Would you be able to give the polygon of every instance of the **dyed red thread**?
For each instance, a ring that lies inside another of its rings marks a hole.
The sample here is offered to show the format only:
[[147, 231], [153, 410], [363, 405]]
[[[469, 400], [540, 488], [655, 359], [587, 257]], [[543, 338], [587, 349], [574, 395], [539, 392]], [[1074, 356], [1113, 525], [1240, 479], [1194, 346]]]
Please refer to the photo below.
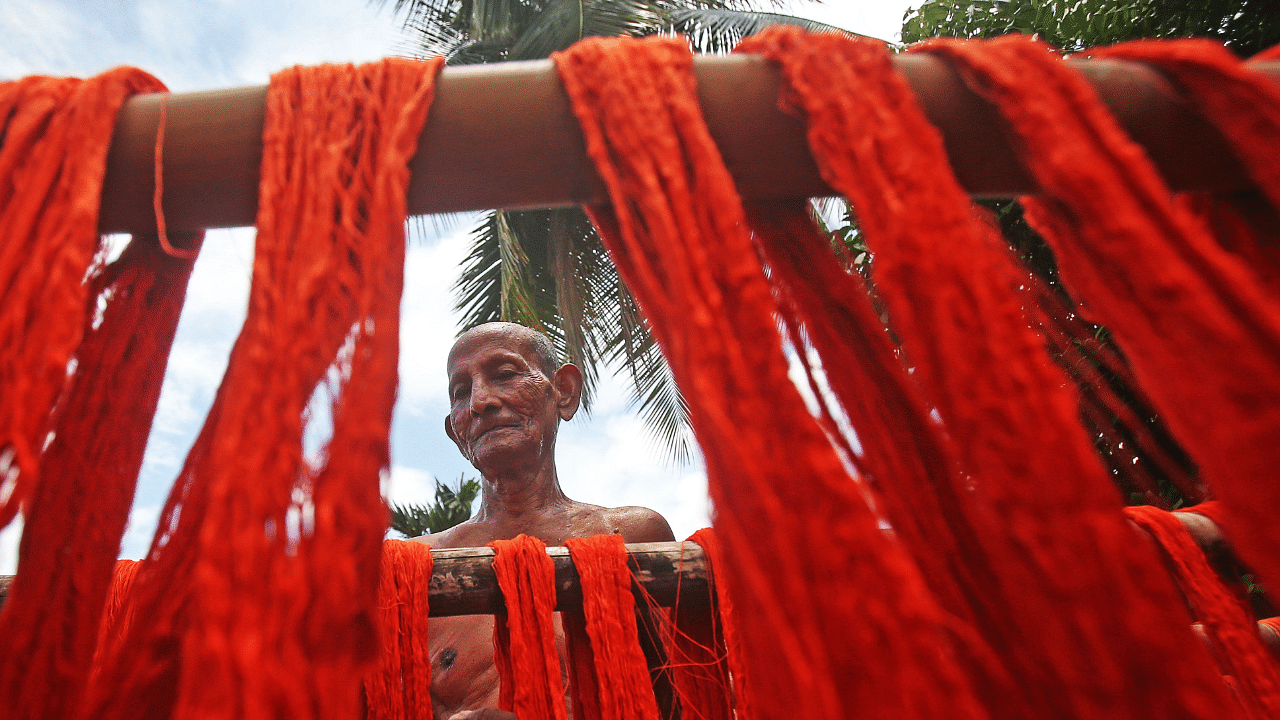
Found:
[[429, 593], [433, 562], [429, 546], [416, 542], [389, 540], [384, 543], [379, 582], [378, 666], [365, 678], [364, 685], [368, 720], [405, 720], [431, 717], [433, 712], [431, 694], [431, 659], [428, 646]]
[[572, 538], [565, 541], [579, 576], [583, 595], [583, 612], [594, 668], [594, 686], [579, 688], [575, 692], [593, 695], [597, 713], [590, 716], [608, 720], [658, 720], [658, 709], [645, 656], [640, 647], [634, 600], [631, 590], [632, 579], [624, 539], [619, 535], [598, 535], [587, 538]]
[[121, 68], [88, 80], [33, 78], [0, 85], [0, 238], [0, 398], [0, 484], [8, 496], [0, 505], [0, 526], [8, 522], [21, 504], [25, 518], [18, 571], [0, 617], [0, 705], [11, 718], [75, 718], [84, 699], [120, 540], [124, 531], [191, 265], [163, 257], [153, 236], [135, 237], [116, 261], [106, 265], [98, 233], [97, 201], [101, 193], [107, 153], [117, 111], [131, 94], [164, 89], [158, 80], [138, 70]]
[[[932, 44], [928, 50], [950, 58], [966, 81], [996, 105], [1017, 139], [1013, 144], [1044, 192], [1025, 201], [1028, 219], [1053, 247], [1065, 286], [1086, 304], [1093, 319], [1106, 325], [1128, 357], [1137, 378], [1180, 442], [1186, 447], [1214, 496], [1222, 502], [1240, 554], [1264, 579], [1280, 575], [1280, 524], [1275, 523], [1271, 508], [1280, 507], [1280, 485], [1264, 480], [1273, 473], [1280, 441], [1280, 304], [1245, 262], [1222, 247], [1199, 221], [1175, 201], [1150, 161], [1108, 115], [1090, 85], [1044, 46], [1015, 37], [978, 45]], [[1253, 144], [1266, 157], [1277, 140], [1275, 134], [1261, 131], [1251, 139], [1228, 130], [1241, 150]], [[1218, 60], [1205, 56], [1196, 61], [1210, 77]], [[1255, 182], [1274, 182], [1259, 174]]]
[[171, 245], [166, 230], [166, 223], [162, 205], [163, 187], [163, 148], [167, 118], [168, 94], [163, 94], [160, 99], [156, 139], [154, 149], [154, 181], [153, 210], [156, 222], [158, 239], [161, 247], [167, 255], [181, 259], [194, 260], [199, 250], [190, 249], [180, 250]]
[[495, 625], [495, 661], [501, 681], [500, 706], [522, 718], [566, 720], [565, 692], [556, 647], [553, 615], [556, 602], [553, 564], [541, 540], [522, 534], [511, 540], [498, 540], [489, 544], [496, 550], [493, 567], [506, 604], [506, 612], [499, 616]]
[[[403, 281], [407, 171], [431, 100], [438, 61], [389, 60], [368, 65], [289, 69], [275, 76], [268, 93], [253, 279], [247, 318], [217, 398], [161, 516], [160, 529], [133, 587], [134, 621], [126, 638], [106, 657], [91, 696], [90, 715], [98, 718], [167, 717], [305, 718], [356, 712], [361, 678], [371, 668], [376, 649], [378, 569], [388, 515], [378, 487], [389, 464], [388, 432], [397, 379], [399, 297]], [[332, 436], [315, 465], [303, 455], [303, 428], [313, 397], [331, 402]]]
[[[700, 115], [687, 45], [682, 40], [584, 41], [554, 59], [585, 135], [588, 151], [610, 192], [612, 208], [591, 213], [621, 273], [651, 323], [689, 403], [693, 427], [705, 452], [711, 493], [717, 509], [716, 531], [724, 546], [721, 574], [728, 578], [738, 616], [753, 619], [739, 626], [759, 717], [934, 716], [981, 717], [967, 679], [949, 658], [940, 608], [902, 545], [879, 529], [879, 522], [787, 376], [787, 360], [777, 331], [773, 295], [753, 248], [741, 203]], [[759, 548], [790, 559], [788, 563], [768, 563]]]
[[1223, 673], [1233, 678], [1237, 696], [1250, 718], [1272, 718], [1280, 712], [1280, 667], [1262, 644], [1252, 613], [1229, 589], [1211, 566], [1182, 523], [1174, 514], [1149, 506], [1125, 508], [1127, 516], [1145, 530], [1161, 548], [1195, 619], [1202, 624], [1218, 652]]

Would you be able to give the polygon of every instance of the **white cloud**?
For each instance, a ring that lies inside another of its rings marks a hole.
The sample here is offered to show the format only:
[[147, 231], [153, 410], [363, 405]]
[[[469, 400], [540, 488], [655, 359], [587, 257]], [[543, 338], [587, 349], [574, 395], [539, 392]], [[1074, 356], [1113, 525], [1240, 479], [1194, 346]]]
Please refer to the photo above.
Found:
[[131, 510], [128, 522], [121, 544], [120, 557], [124, 559], [141, 559], [148, 551], [157, 526], [160, 512], [163, 507], [159, 504], [149, 504], [147, 505], [137, 505]]
[[452, 287], [458, 275], [460, 265], [468, 251], [473, 216], [466, 216], [456, 224], [455, 228], [434, 241], [426, 243], [411, 238], [407, 253], [405, 273], [405, 288], [401, 308], [400, 400], [398, 411], [419, 415], [423, 414], [428, 406], [439, 408], [431, 417], [443, 417], [447, 412], [445, 360], [460, 325], [460, 316], [453, 311], [454, 299]]
[[366, 62], [392, 54], [402, 41], [399, 25], [389, 12], [363, 0], [317, 0], [306, 3], [274, 3], [255, 0], [135, 0], [128, 2], [105, 0], [9, 0], [0, 19], [0, 36], [6, 39], [0, 50], [0, 77], [14, 78], [29, 74], [92, 75], [118, 65], [136, 65], [161, 79], [175, 92], [266, 84], [270, 74], [290, 65], [330, 62]]
[[562, 427], [558, 441], [558, 467], [561, 484], [567, 495], [576, 500], [607, 506], [639, 505], [656, 510], [667, 518], [677, 536], [682, 538], [711, 523], [705, 471], [700, 460], [686, 465], [674, 465], [661, 456], [651, 433], [640, 418], [628, 409], [625, 375], [615, 374], [604, 378], [598, 388], [597, 405], [591, 417], [579, 416]]
[[434, 475], [420, 469], [401, 465], [396, 465], [391, 468], [388, 486], [385, 491], [384, 496], [388, 502], [400, 505], [429, 505], [434, 502], [435, 494]]
[[19, 545], [24, 525], [23, 516], [20, 512], [9, 525], [0, 530], [0, 575], [12, 575], [16, 573], [19, 551]]

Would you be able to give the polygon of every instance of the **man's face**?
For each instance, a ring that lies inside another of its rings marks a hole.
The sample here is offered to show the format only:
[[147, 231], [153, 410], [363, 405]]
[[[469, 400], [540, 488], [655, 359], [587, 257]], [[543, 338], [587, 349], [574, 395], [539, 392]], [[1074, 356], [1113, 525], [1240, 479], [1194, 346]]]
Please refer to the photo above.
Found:
[[554, 381], [541, 366], [527, 337], [517, 330], [481, 328], [464, 335], [451, 351], [448, 363], [450, 411], [445, 428], [465, 457], [482, 472], [534, 462], [553, 449], [558, 422], [558, 396]]

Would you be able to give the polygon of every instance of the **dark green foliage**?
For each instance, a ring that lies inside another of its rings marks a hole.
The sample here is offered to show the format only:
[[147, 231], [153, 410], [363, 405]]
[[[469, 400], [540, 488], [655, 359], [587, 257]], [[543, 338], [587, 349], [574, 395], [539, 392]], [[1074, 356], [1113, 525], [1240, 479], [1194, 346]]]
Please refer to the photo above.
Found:
[[1222, 41], [1242, 56], [1248, 56], [1280, 42], [1280, 0], [1080, 0], [1073, 2], [1050, 0], [931, 0], [905, 14], [902, 41], [908, 43], [931, 37], [992, 37], [1012, 33], [1035, 33], [1051, 45], [1067, 52], [1139, 38], [1170, 38], [1203, 37]]
[[429, 506], [420, 506], [412, 505], [402, 506], [392, 503], [390, 507], [392, 515], [391, 528], [410, 538], [427, 534], [438, 533], [464, 522], [471, 517], [471, 506], [480, 490], [480, 483], [476, 478], [466, 479], [460, 476], [456, 490], [445, 485], [437, 479], [435, 483], [435, 503]]

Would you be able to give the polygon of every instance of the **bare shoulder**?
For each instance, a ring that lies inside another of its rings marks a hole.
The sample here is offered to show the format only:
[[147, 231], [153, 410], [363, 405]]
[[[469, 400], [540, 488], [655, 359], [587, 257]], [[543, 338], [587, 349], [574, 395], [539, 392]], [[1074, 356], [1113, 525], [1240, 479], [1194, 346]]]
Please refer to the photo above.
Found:
[[424, 535], [408, 539], [412, 542], [418, 542], [426, 544], [435, 549], [477, 547], [485, 545], [489, 539], [478, 533], [473, 521], [467, 521], [438, 533]]
[[658, 542], [666, 542], [676, 540], [668, 523], [662, 515], [651, 509], [638, 506], [625, 506], [627, 507], [607, 508], [604, 513], [612, 532], [621, 534], [627, 543]]

